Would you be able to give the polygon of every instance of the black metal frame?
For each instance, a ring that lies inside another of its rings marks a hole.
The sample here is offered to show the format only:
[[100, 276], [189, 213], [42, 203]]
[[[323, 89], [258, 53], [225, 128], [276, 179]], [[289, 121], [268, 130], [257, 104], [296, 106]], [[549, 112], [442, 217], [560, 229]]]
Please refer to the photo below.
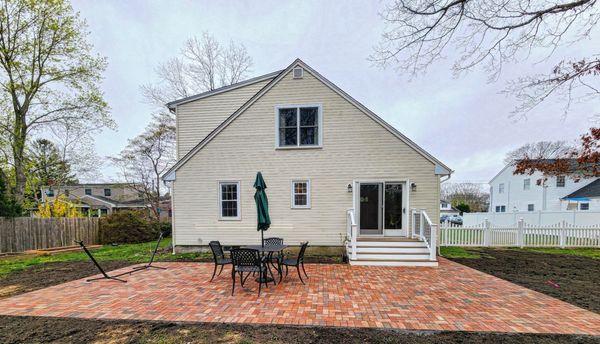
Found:
[[140, 266], [134, 267], [132, 272], [138, 271], [150, 268], [158, 269], [162, 270], [166, 270], [167, 269], [163, 267], [153, 266], [152, 264], [153, 262], [158, 249], [161, 241], [165, 233], [165, 232], [161, 231], [155, 246], [154, 250], [148, 263], [142, 266]]
[[[220, 267], [219, 273], [216, 275], [218, 276], [222, 273], [224, 266], [231, 264], [231, 259], [228, 260], [225, 256], [223, 248], [219, 241], [212, 241], [208, 243], [213, 255], [214, 264], [215, 264], [210, 282], [212, 282], [216, 274], [217, 268], [219, 265]], [[218, 247], [219, 252], [214, 252]]]
[[[259, 272], [259, 278], [256, 279], [259, 284], [258, 295], [260, 296], [263, 282], [267, 288], [268, 287], [268, 283], [265, 277], [267, 273], [268, 269], [265, 263], [264, 257], [256, 249], [241, 248], [239, 249], [231, 249], [232, 269], [231, 275], [232, 277], [232, 297], [234, 294], [236, 277], [236, 273], [239, 273], [241, 285], [243, 287], [246, 280], [252, 273]], [[239, 270], [236, 271], [236, 267], [241, 268], [246, 267], [256, 269], [254, 270], [248, 269], [247, 271]], [[244, 272], [247, 273], [246, 277], [243, 276]]]
[[[287, 278], [288, 272], [288, 267], [291, 266], [296, 267], [300, 281], [305, 284], [301, 276], [300, 267], [301, 267], [303, 272], [307, 279], [309, 278], [305, 270], [304, 265], [304, 257], [305, 251], [308, 245], [308, 241], [304, 243], [301, 243], [301, 247], [297, 257], [295, 260], [293, 258], [287, 259], [283, 259], [282, 266], [285, 266], [286, 273], [285, 275]], [[282, 277], [280, 277], [280, 282], [281, 284]]]
[[117, 278], [118, 277], [130, 273], [128, 272], [127, 272], [113, 276], [109, 276], [99, 264], [88, 249], [87, 248], [83, 242], [84, 241], [74, 241], [78, 244], [79, 244], [90, 259], [101, 273], [104, 276], [96, 278], [88, 279], [85, 281], [89, 282], [97, 280], [108, 279], [119, 281], [125, 283], [128, 281], [121, 279]]

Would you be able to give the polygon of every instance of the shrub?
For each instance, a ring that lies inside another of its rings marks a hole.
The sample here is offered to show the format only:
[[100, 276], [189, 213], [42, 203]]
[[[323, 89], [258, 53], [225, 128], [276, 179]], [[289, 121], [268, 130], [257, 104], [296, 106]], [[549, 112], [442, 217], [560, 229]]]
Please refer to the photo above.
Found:
[[99, 239], [101, 244], [124, 243], [138, 243], [152, 241], [157, 239], [160, 228], [160, 224], [148, 220], [144, 213], [137, 211], [119, 211], [100, 219], [99, 230]]

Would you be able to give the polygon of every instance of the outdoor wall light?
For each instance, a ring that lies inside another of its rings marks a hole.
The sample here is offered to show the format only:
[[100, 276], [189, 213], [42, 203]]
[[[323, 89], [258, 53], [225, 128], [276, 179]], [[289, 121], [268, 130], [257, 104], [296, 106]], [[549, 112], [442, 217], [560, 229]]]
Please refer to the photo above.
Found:
[[352, 184], [348, 184], [347, 188], [347, 192], [350, 193], [352, 193], [353, 189]]
[[411, 183], [411, 190], [412, 192], [416, 192], [417, 190], [417, 184], [415, 183]]

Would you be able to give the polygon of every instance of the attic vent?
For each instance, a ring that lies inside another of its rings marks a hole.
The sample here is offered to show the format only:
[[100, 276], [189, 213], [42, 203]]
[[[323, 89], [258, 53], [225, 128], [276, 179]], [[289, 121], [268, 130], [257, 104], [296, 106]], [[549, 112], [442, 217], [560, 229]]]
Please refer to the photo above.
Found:
[[293, 70], [293, 78], [296, 79], [301, 79], [303, 76], [303, 68], [299, 67], [295, 67]]

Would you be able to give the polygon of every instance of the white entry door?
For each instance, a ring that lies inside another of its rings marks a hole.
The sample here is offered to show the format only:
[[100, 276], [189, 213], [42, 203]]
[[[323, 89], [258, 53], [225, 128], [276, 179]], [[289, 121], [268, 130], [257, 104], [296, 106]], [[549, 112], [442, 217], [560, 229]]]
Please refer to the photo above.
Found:
[[358, 214], [360, 235], [407, 236], [407, 218], [406, 209], [407, 201], [406, 182], [360, 182], [358, 185]]

